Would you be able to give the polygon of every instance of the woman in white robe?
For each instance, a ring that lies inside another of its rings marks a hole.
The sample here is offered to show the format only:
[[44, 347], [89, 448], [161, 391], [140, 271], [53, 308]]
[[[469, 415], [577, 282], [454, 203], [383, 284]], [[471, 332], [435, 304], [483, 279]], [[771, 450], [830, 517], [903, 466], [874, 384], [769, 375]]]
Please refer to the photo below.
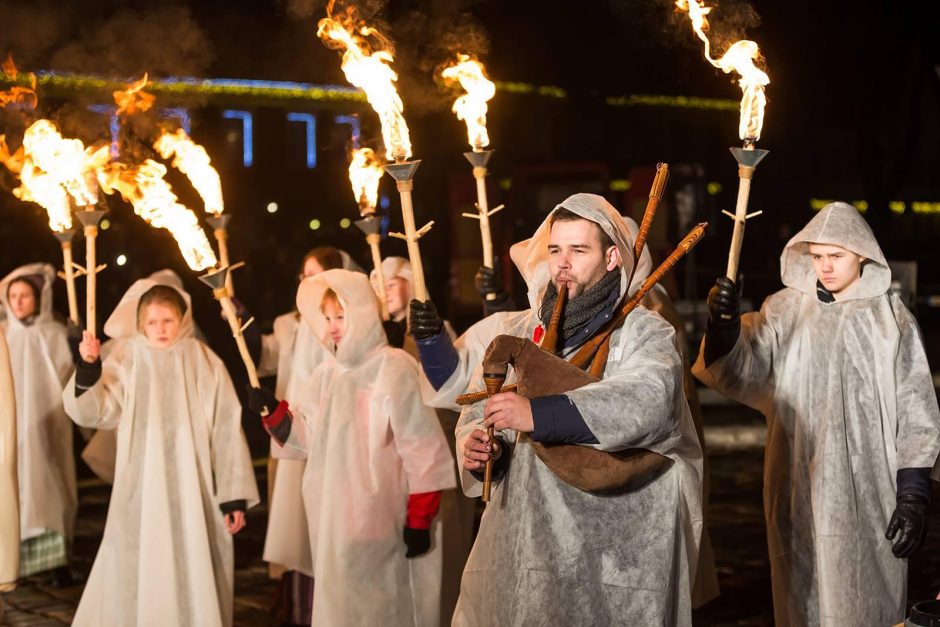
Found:
[[[73, 427], [62, 406], [61, 393], [73, 367], [66, 337], [66, 327], [54, 319], [52, 291], [56, 273], [50, 264], [36, 263], [19, 268], [0, 281], [0, 296], [8, 316], [4, 323], [16, 393], [20, 529], [21, 539], [20, 578], [56, 568], [64, 575], [68, 563], [77, 506], [77, 493], [73, 447]], [[33, 297], [33, 306], [22, 309], [21, 297]], [[12, 295], [18, 302], [11, 302]]]
[[[244, 524], [244, 510], [258, 503], [258, 494], [248, 449], [241, 427], [241, 408], [223, 362], [194, 336], [189, 295], [146, 278], [133, 283], [103, 328], [115, 343], [96, 376], [93, 364], [83, 365], [63, 393], [69, 415], [81, 426], [117, 430], [115, 480], [104, 535], [73, 623], [78, 626], [175, 625], [223, 626], [232, 625], [234, 562], [231, 536]], [[177, 315], [177, 331], [151, 330], [152, 312], [159, 306]], [[81, 349], [84, 363], [95, 357], [97, 342], [86, 333]], [[159, 287], [167, 291], [138, 310], [141, 299]], [[138, 320], [148, 325], [139, 329]]]

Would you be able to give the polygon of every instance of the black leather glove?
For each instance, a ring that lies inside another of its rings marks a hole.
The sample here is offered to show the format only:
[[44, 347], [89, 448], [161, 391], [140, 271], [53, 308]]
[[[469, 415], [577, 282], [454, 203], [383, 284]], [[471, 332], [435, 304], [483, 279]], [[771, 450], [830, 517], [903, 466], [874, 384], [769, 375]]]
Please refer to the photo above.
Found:
[[736, 323], [740, 316], [740, 299], [735, 283], [726, 277], [720, 277], [709, 292], [707, 299], [707, 304], [711, 323], [720, 325]]
[[413, 558], [427, 553], [430, 549], [431, 544], [430, 533], [429, 529], [414, 529], [406, 526], [403, 530], [403, 538], [407, 549], [405, 554], [406, 558]]
[[71, 355], [72, 355], [73, 364], [78, 364], [82, 359], [80, 355], [79, 348], [83, 335], [83, 328], [80, 324], [76, 325], [69, 317], [66, 324], [67, 332], [67, 341]]
[[276, 409], [279, 404], [278, 400], [270, 390], [266, 388], [256, 388], [249, 386], [248, 391], [248, 402], [249, 410], [254, 413], [260, 415], [266, 415], [271, 413]]
[[926, 538], [927, 526], [928, 501], [920, 495], [898, 495], [897, 504], [885, 534], [886, 539], [893, 541], [892, 552], [896, 558], [908, 558], [920, 548]]
[[418, 340], [426, 339], [437, 336], [443, 329], [443, 321], [438, 314], [436, 307], [431, 300], [423, 302], [413, 299], [410, 303], [409, 324], [410, 332], [413, 337]]
[[726, 277], [720, 277], [710, 291], [707, 298], [707, 304], [709, 312], [709, 319], [704, 341], [703, 356], [706, 367], [731, 352], [738, 340], [740, 332], [740, 299], [735, 284]]
[[402, 323], [391, 320], [382, 321], [383, 328], [389, 345], [395, 348], [403, 348], [405, 337], [405, 329]]
[[480, 266], [474, 276], [474, 285], [481, 298], [485, 298], [489, 294], [498, 294], [502, 291], [498, 275], [496, 273], [495, 269], [484, 266]]

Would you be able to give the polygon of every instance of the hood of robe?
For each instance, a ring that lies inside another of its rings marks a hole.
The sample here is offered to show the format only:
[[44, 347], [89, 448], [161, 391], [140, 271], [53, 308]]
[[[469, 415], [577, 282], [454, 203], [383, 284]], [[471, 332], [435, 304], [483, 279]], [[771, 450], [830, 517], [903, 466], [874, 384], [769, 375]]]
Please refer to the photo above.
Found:
[[177, 291], [182, 297], [187, 306], [180, 325], [179, 331], [172, 346], [178, 345], [182, 340], [194, 337], [194, 325], [192, 315], [191, 296], [182, 288], [177, 275], [171, 271], [164, 270], [156, 273], [147, 278], [137, 280], [126, 292], [106, 322], [103, 329], [105, 334], [114, 339], [130, 339], [137, 335], [144, 337], [138, 330], [137, 317], [138, 304], [143, 294], [156, 285], [161, 285], [169, 287]]
[[6, 319], [11, 328], [24, 328], [28, 326], [16, 318], [10, 309], [7, 296], [8, 288], [13, 281], [20, 278], [28, 278], [34, 284], [38, 283], [40, 299], [37, 315], [32, 324], [53, 321], [53, 285], [56, 275], [52, 265], [45, 263], [34, 263], [22, 266], [13, 271], [0, 281], [0, 301], [3, 309], [7, 311]]
[[[338, 269], [323, 272], [303, 281], [298, 289], [296, 305], [304, 320], [313, 330], [316, 337], [336, 358], [339, 363], [348, 368], [361, 363], [366, 356], [377, 348], [388, 345], [381, 319], [379, 302], [369, 280], [364, 274]], [[346, 328], [344, 336], [338, 347], [330, 340], [326, 320], [320, 307], [327, 289], [332, 289], [337, 295], [345, 311]]]
[[364, 269], [354, 260], [352, 258], [346, 251], [340, 250], [339, 252], [342, 259], [342, 268], [349, 271], [357, 272], [361, 273], [365, 273]]
[[[550, 273], [548, 261], [548, 245], [550, 237], [551, 216], [560, 209], [566, 209], [590, 221], [597, 223], [612, 240], [618, 248], [622, 260], [620, 294], [625, 294], [633, 265], [633, 247], [634, 237], [624, 219], [605, 198], [594, 194], [580, 193], [569, 197], [552, 210], [530, 239], [515, 245], [510, 255], [527, 284], [529, 303], [532, 308], [537, 309], [550, 279]], [[638, 278], [643, 266], [643, 258], [638, 267]], [[637, 276], [630, 287], [636, 284]], [[647, 252], [646, 259], [650, 260]]]
[[[407, 258], [394, 256], [386, 257], [382, 262], [382, 268], [385, 280], [387, 281], [393, 278], [402, 278], [408, 282], [406, 303], [409, 303], [414, 298], [413, 279], [413, 274], [410, 262]], [[377, 274], [374, 269], [370, 274], [370, 280], [374, 288], [378, 293], [377, 278]]]
[[855, 208], [845, 203], [835, 202], [827, 205], [798, 233], [787, 244], [781, 256], [781, 277], [783, 284], [815, 297], [817, 278], [808, 250], [810, 243], [826, 244], [840, 246], [867, 259], [863, 265], [860, 279], [841, 294], [837, 302], [864, 299], [885, 294], [891, 286], [891, 271], [871, 229]]

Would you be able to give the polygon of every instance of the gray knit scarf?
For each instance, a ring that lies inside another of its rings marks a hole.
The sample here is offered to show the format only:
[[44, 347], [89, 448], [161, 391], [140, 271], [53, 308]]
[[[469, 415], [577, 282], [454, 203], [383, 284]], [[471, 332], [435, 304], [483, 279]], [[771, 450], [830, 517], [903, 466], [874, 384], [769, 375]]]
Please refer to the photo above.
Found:
[[[600, 281], [577, 296], [567, 301], [564, 308], [561, 319], [562, 330], [559, 334], [561, 339], [570, 337], [603, 309], [612, 291], [619, 289], [621, 274], [620, 267], [607, 272]], [[547, 329], [558, 295], [557, 288], [554, 283], [550, 282], [543, 298], [539, 311], [539, 318], [543, 326]]]

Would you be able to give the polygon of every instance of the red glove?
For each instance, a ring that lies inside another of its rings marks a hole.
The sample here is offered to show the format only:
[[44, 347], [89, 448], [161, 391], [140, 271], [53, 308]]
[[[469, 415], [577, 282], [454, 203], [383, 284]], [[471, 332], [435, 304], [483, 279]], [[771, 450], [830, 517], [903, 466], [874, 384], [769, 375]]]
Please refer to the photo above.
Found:
[[429, 529], [433, 519], [439, 510], [441, 498], [441, 491], [435, 491], [433, 492], [419, 493], [409, 495], [407, 508], [406, 527], [413, 529]]

